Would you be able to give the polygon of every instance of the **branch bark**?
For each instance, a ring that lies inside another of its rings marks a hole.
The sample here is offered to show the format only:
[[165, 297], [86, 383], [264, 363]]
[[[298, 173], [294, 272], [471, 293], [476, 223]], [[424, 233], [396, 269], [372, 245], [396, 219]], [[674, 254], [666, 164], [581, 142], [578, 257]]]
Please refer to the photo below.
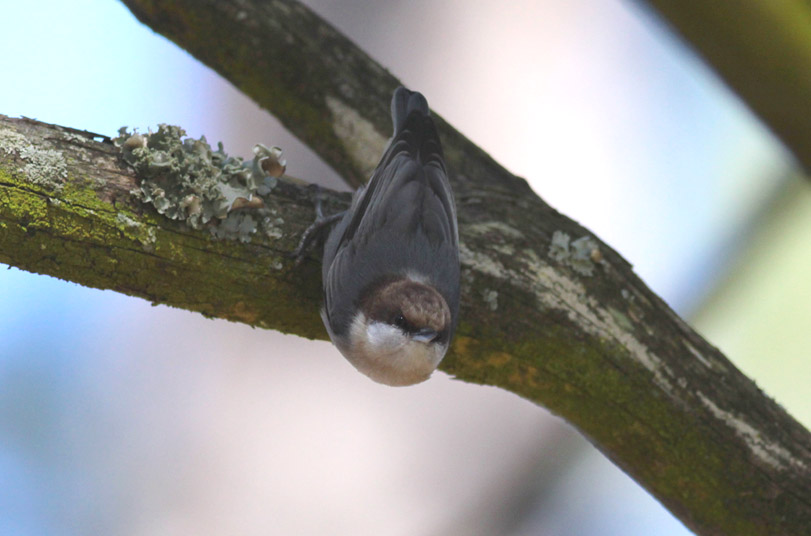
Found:
[[[499, 386], [544, 406], [568, 420], [698, 534], [800, 534], [811, 525], [811, 435], [669, 309], [633, 273], [629, 265], [591, 233], [543, 203], [520, 178], [512, 176], [444, 122], [439, 121], [458, 204], [463, 272], [463, 302], [458, 335], [441, 368], [463, 380]], [[283, 180], [263, 201], [280, 216], [279, 238], [257, 237], [246, 244], [212, 240], [206, 231], [194, 231], [161, 216], [129, 195], [139, 179], [122, 163], [117, 147], [88, 135], [31, 121], [0, 120], [0, 261], [96, 287], [112, 289], [210, 315], [310, 337], [325, 338], [318, 314], [320, 295], [319, 263], [313, 258], [296, 267], [285, 256], [312, 217], [312, 205], [303, 186]], [[351, 182], [359, 182], [378, 157], [390, 128], [386, 104], [397, 81], [323, 21], [296, 2], [153, 2], [125, 1], [140, 19], [186, 48], [271, 110]], [[331, 193], [326, 200], [336, 208], [348, 199]]]

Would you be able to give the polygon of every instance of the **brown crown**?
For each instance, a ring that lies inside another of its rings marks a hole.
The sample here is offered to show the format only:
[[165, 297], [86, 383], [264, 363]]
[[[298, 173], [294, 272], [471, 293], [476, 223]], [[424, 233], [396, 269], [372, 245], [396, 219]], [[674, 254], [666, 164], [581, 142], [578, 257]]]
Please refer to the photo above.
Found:
[[445, 300], [433, 287], [405, 278], [400, 278], [385, 281], [371, 289], [361, 304], [361, 310], [372, 320], [394, 324], [398, 315], [402, 315], [408, 324], [417, 329], [424, 328], [429, 328], [439, 333], [444, 331], [450, 326], [451, 318], [449, 308]]

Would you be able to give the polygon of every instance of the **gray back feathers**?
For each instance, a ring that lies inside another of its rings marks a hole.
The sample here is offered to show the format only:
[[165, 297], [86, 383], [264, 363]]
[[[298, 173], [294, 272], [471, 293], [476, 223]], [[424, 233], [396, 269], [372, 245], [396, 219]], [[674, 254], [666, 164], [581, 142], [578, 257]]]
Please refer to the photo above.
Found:
[[459, 279], [458, 234], [453, 196], [448, 180], [439, 139], [424, 96], [401, 87], [394, 92], [391, 105], [395, 135], [367, 185], [356, 192], [352, 205], [330, 234], [325, 245], [323, 261], [323, 276], [325, 299], [324, 313], [334, 335], [344, 337], [365, 293], [371, 284], [385, 277], [410, 276], [424, 279], [425, 283], [434, 286], [450, 306], [452, 318], [451, 335], [455, 326], [459, 301]]

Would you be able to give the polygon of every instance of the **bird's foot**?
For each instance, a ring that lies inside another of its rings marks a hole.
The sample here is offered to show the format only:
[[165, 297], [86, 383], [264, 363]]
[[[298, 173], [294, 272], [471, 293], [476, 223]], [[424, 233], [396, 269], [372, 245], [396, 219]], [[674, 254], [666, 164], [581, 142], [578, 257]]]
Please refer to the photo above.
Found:
[[315, 241], [323, 238], [324, 233], [339, 219], [344, 215], [345, 210], [325, 217], [323, 213], [323, 201], [322, 188], [316, 184], [310, 184], [307, 189], [315, 191], [314, 197], [314, 201], [316, 216], [314, 221], [302, 234], [298, 244], [294, 251], [290, 253], [290, 257], [294, 259], [296, 265], [300, 264], [307, 252]]

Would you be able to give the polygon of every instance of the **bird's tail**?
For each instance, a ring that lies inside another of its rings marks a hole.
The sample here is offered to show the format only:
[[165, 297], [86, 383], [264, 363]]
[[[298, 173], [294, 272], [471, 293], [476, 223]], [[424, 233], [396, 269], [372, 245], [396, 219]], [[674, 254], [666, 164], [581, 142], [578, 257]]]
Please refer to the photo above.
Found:
[[407, 119], [412, 112], [417, 111], [424, 116], [430, 116], [427, 100], [421, 93], [411, 91], [401, 86], [395, 90], [392, 98], [391, 107], [392, 118], [394, 127], [394, 136], [396, 137], [402, 129], [405, 124]]

